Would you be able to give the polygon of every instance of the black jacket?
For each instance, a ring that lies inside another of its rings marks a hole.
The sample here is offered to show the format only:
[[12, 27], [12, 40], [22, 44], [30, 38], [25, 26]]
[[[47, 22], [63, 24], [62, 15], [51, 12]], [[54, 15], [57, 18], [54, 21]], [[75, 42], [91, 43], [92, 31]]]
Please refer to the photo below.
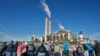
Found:
[[84, 50], [88, 50], [88, 47], [87, 49], [86, 44], [83, 44], [83, 46]]
[[38, 52], [42, 53], [46, 53], [46, 49], [45, 46], [41, 46], [38, 48]]
[[96, 43], [94, 47], [94, 49], [96, 53], [100, 53], [100, 43]]
[[36, 50], [35, 46], [33, 45], [35, 44], [29, 44], [28, 47], [28, 51], [31, 52], [35, 52]]
[[14, 47], [13, 43], [10, 43], [9, 45], [8, 43], [7, 50], [5, 51], [9, 52], [13, 52], [13, 47]]
[[13, 48], [13, 52], [17, 52], [18, 44], [19, 43], [16, 43]]

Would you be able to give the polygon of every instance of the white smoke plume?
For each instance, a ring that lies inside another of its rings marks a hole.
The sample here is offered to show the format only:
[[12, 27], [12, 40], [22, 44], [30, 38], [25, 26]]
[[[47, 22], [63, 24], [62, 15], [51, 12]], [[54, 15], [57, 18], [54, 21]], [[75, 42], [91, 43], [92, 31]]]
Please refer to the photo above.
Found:
[[40, 0], [41, 3], [43, 7], [43, 9], [48, 17], [51, 18], [51, 12], [48, 6], [45, 2], [45, 0]]
[[60, 22], [59, 20], [56, 20], [57, 24], [58, 22], [58, 27], [62, 30], [66, 29], [65, 28]]
[[61, 30], [64, 30], [65, 29], [63, 25], [59, 23], [58, 25]]

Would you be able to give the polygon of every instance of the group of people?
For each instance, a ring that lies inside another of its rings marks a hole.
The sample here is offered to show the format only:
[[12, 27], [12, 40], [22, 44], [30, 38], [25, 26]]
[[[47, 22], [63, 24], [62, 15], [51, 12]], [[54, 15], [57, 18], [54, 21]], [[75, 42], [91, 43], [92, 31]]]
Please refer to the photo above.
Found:
[[75, 43], [71, 43], [70, 46], [68, 42], [67, 41], [64, 45], [64, 52], [62, 53], [65, 53], [65, 56], [100, 56], [100, 43], [96, 41], [95, 40], [95, 44], [89, 43], [81, 43], [79, 42]]
[[63, 46], [61, 46], [57, 43], [53, 44], [43, 43], [42, 42], [40, 46], [35, 46], [35, 44], [33, 43], [23, 42], [25, 43], [17, 41], [14, 45], [14, 42], [12, 41], [8, 44], [5, 42], [0, 45], [0, 56], [100, 56], [100, 43], [96, 41], [95, 40], [95, 44], [93, 45], [90, 43], [82, 43], [78, 42], [76, 43], [72, 43], [68, 44], [70, 43], [66, 41], [67, 42], [64, 42]]
[[6, 42], [5, 42], [0, 45], [0, 56], [50, 56], [50, 51], [54, 51], [54, 49], [53, 45], [48, 45], [48, 43], [44, 43], [46, 44], [42, 43], [41, 44], [40, 46], [35, 46], [34, 43], [22, 42], [17, 41], [15, 44], [12, 40], [8, 45]]

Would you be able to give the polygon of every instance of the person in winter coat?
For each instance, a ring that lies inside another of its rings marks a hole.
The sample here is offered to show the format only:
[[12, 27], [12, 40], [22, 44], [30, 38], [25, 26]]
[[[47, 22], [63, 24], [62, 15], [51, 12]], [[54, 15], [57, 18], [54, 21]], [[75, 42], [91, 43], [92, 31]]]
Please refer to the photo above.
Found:
[[85, 56], [83, 55], [84, 51], [83, 44], [79, 43], [77, 48], [78, 56]]
[[6, 56], [12, 56], [14, 44], [13, 45], [13, 41], [10, 41], [12, 42], [8, 44], [6, 51]]
[[89, 56], [89, 52], [86, 42], [84, 45], [83, 43], [84, 51], [84, 56]]
[[54, 44], [50, 45], [50, 54], [53, 56], [54, 52], [54, 45], [52, 45]]
[[49, 55], [50, 51], [50, 47], [48, 43], [44, 43], [46, 44], [44, 45], [46, 49], [47, 53], [46, 56], [49, 56], [50, 54]]
[[92, 44], [86, 44], [88, 45], [89, 55], [90, 56], [94, 56], [93, 49], [94, 51], [93, 46]]
[[16, 42], [13, 49], [13, 56], [17, 56], [17, 52], [18, 42], [17, 40]]
[[17, 52], [17, 56], [21, 56], [22, 55], [23, 47], [22, 43], [20, 41], [18, 44]]
[[96, 56], [100, 56], [100, 43], [97, 41], [95, 41], [94, 49], [95, 51]]
[[36, 56], [36, 52], [35, 54], [36, 50], [36, 49], [33, 43], [31, 44], [29, 44], [28, 47], [28, 55], [31, 56]]
[[1, 44], [0, 47], [0, 56], [5, 56], [6, 52], [6, 48], [7, 48], [6, 42], [5, 42]]
[[77, 49], [75, 44], [73, 44], [72, 43], [71, 48], [73, 52], [73, 56], [77, 56]]
[[65, 56], [69, 56], [69, 43], [66, 41], [64, 44], [64, 48], [63, 46]]
[[54, 56], [61, 56], [61, 50], [60, 45], [59, 47], [57, 43], [54, 48]]
[[42, 43], [40, 47], [38, 48], [37, 52], [37, 56], [46, 56], [47, 52], [45, 47], [43, 43]]
[[28, 56], [28, 42], [27, 42], [23, 43], [22, 47], [23, 45], [22, 56]]

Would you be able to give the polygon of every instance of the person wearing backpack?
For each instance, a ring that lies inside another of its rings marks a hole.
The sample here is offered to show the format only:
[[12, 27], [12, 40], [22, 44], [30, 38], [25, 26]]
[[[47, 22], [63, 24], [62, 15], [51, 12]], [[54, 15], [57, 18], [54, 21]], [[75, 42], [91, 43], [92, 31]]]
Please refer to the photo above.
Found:
[[80, 43], [79, 43], [77, 48], [78, 56], [84, 56], [83, 53], [84, 53], [84, 49], [82, 44]]
[[18, 41], [16, 41], [16, 43], [14, 45], [13, 51], [13, 55], [11, 56], [17, 56], [17, 51], [18, 45]]
[[37, 56], [46, 56], [46, 54], [47, 52], [45, 47], [43, 43], [42, 43], [40, 47], [38, 48], [37, 52]]
[[54, 44], [50, 45], [50, 55], [52, 55], [53, 56], [54, 52], [54, 45], [52, 45]]
[[84, 50], [84, 56], [89, 56], [89, 49], [87, 43], [85, 43], [83, 44]]
[[31, 56], [36, 56], [35, 51], [36, 53], [36, 49], [33, 43], [31, 44], [29, 44], [28, 47], [28, 55]]
[[75, 44], [73, 43], [72, 42], [71, 46], [70, 46], [73, 52], [73, 56], [77, 56], [77, 49]]
[[93, 51], [93, 47], [89, 42], [87, 45], [89, 52], [89, 56], [94, 56]]
[[95, 51], [96, 56], [100, 56], [100, 43], [97, 41], [95, 41], [94, 49]]
[[61, 51], [60, 53], [61, 49], [61, 48], [57, 43], [54, 48], [54, 56], [61, 56]]
[[17, 54], [17, 56], [21, 56], [22, 55], [23, 45], [22, 47], [22, 42], [18, 42]]
[[12, 56], [13, 52], [14, 43], [13, 45], [13, 43], [15, 42], [11, 41], [7, 46], [6, 52], [6, 56]]
[[22, 56], [28, 56], [28, 42], [26, 42], [24, 43], [23, 44]]
[[46, 49], [47, 53], [46, 52], [46, 56], [49, 56], [50, 54], [50, 45], [48, 43], [44, 43], [46, 44], [44, 45]]
[[0, 56], [5, 56], [6, 52], [5, 54], [6, 51], [6, 47], [7, 48], [6, 42], [5, 42], [1, 44], [0, 49]]
[[69, 56], [69, 43], [66, 41], [64, 44], [63, 50], [64, 48], [64, 54], [65, 56]]

